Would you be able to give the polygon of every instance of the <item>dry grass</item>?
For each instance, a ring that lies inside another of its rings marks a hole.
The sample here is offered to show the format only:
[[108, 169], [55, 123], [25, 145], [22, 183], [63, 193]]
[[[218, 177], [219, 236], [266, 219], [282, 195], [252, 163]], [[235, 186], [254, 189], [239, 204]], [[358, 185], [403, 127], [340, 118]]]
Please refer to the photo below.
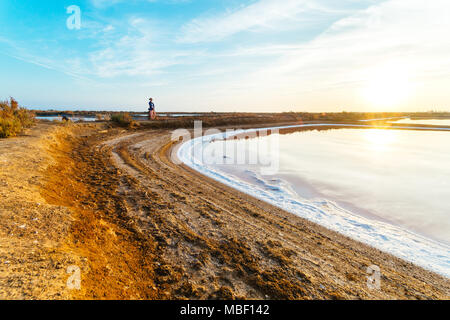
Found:
[[96, 114], [96, 120], [99, 121], [111, 121], [112, 119], [111, 120], [111, 115], [106, 113], [106, 114], [105, 114], [100, 113]]
[[112, 122], [117, 124], [122, 127], [134, 128], [138, 126], [138, 124], [137, 122], [133, 120], [132, 116], [128, 113], [118, 113], [120, 114], [115, 114], [111, 115], [111, 120]]

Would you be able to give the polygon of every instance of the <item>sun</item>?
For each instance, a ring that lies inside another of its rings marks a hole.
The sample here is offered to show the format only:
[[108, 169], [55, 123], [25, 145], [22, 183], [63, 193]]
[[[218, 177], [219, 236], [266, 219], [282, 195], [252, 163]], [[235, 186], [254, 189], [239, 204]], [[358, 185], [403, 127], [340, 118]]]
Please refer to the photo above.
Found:
[[407, 67], [400, 64], [388, 63], [368, 70], [365, 76], [367, 83], [363, 90], [364, 99], [374, 107], [378, 109], [395, 107], [404, 102], [410, 97], [413, 91], [413, 87], [410, 81], [410, 73]]

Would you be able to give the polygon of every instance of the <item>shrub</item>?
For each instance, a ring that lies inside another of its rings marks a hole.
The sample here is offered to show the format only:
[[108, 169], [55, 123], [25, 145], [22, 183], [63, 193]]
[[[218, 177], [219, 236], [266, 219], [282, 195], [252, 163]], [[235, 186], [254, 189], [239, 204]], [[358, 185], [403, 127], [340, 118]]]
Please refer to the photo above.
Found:
[[0, 118], [0, 138], [6, 138], [14, 136], [22, 130], [22, 128], [20, 123], [17, 119], [9, 118], [5, 118], [7, 119]]
[[112, 121], [123, 127], [133, 127], [137, 126], [137, 123], [134, 121], [129, 113], [118, 113], [120, 114], [115, 114], [111, 115], [111, 121]]
[[96, 121], [111, 121], [112, 119], [111, 120], [111, 115], [109, 114], [96, 114]]
[[28, 128], [32, 126], [35, 122], [35, 118], [34, 114], [26, 109], [19, 106], [17, 101], [12, 98], [8, 101], [0, 101], [0, 138], [6, 138], [14, 136], [23, 131], [24, 128]]

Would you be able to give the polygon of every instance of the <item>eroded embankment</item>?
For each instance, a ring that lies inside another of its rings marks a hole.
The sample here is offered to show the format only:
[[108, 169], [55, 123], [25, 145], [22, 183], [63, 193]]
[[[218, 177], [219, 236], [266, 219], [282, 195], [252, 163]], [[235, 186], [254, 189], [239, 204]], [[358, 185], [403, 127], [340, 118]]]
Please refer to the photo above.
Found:
[[[40, 186], [40, 197], [51, 207], [66, 211], [65, 230], [54, 244], [62, 254], [71, 257], [66, 262], [81, 267], [81, 291], [60, 289], [71, 298], [146, 299], [270, 298], [275, 299], [377, 299], [381, 298], [426, 299], [448, 298], [449, 281], [413, 265], [330, 231], [222, 185], [170, 160], [173, 144], [168, 130], [129, 131], [92, 126], [80, 128], [76, 126], [57, 133], [47, 145], [53, 161], [46, 168]], [[382, 272], [382, 290], [368, 290], [366, 268], [371, 265], [378, 265]], [[58, 284], [68, 276], [64, 274], [67, 263], [56, 261], [61, 264], [59, 278], [52, 281]], [[50, 219], [46, 222], [57, 230], [61, 226]]]
[[47, 203], [40, 193], [40, 189], [43, 183], [46, 169], [55, 163], [53, 159], [47, 152], [47, 146], [52, 143], [51, 133], [54, 126], [42, 125], [26, 132], [23, 136], [4, 140], [0, 138], [0, 299], [65, 299], [70, 298], [71, 294], [66, 288], [66, 280], [67, 276], [65, 267], [76, 263], [77, 258], [69, 253], [63, 247], [72, 218], [70, 210], [64, 207], [54, 206]]
[[55, 135], [57, 142], [52, 147], [51, 152], [57, 163], [47, 169], [46, 182], [41, 192], [48, 203], [69, 208], [74, 220], [70, 226], [67, 247], [80, 258], [81, 280], [81, 291], [72, 290], [72, 298], [89, 299], [151, 299], [160, 298], [159, 293], [153, 282], [155, 278], [154, 272], [156, 248], [151, 235], [142, 233], [127, 213], [125, 199], [119, 195], [118, 189], [128, 184], [128, 177], [121, 175], [117, 168], [111, 166], [107, 150], [97, 149], [97, 143], [106, 137], [107, 132], [97, 133], [92, 129], [83, 131], [83, 136], [78, 132], [66, 132]]

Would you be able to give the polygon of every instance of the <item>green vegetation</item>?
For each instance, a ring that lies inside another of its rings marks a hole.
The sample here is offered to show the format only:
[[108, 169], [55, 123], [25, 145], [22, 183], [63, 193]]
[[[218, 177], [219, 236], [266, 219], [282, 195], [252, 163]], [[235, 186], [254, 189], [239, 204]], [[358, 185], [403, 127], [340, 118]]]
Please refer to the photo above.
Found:
[[31, 127], [35, 122], [35, 115], [27, 109], [20, 107], [17, 101], [12, 98], [8, 101], [0, 101], [0, 138], [6, 138], [14, 136], [23, 131], [23, 129]]

